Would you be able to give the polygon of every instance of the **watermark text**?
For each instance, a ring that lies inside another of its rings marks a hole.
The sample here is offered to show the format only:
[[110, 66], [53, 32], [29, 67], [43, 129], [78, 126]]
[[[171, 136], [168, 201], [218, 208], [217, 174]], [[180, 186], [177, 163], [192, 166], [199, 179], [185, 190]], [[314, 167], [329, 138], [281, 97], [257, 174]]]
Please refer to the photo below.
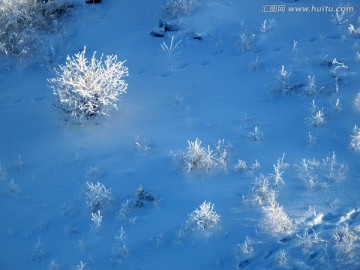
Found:
[[355, 11], [355, 8], [351, 6], [337, 6], [337, 7], [325, 5], [319, 6], [314, 5], [308, 6], [297, 6], [277, 5], [262, 5], [261, 10], [261, 12], [268, 13], [283, 13], [287, 12], [300, 13], [306, 12], [304, 13], [326, 13], [343, 12], [350, 13]]

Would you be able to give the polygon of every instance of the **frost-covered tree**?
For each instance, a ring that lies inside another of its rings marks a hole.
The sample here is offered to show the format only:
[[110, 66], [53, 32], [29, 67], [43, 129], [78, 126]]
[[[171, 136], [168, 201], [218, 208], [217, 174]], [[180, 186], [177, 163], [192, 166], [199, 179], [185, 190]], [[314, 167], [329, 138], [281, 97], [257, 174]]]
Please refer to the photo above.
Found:
[[108, 55], [103, 60], [103, 55], [97, 60], [95, 51], [91, 59], [86, 59], [86, 47], [84, 50], [72, 56], [67, 55], [66, 63], [55, 70], [57, 77], [48, 79], [51, 88], [56, 99], [54, 103], [55, 107], [62, 113], [64, 120], [74, 123], [83, 123], [87, 120], [101, 116], [108, 116], [111, 109], [117, 109], [117, 102], [120, 95], [126, 92], [127, 86], [123, 78], [128, 75], [128, 68], [124, 65], [125, 61], [118, 61], [116, 55]]

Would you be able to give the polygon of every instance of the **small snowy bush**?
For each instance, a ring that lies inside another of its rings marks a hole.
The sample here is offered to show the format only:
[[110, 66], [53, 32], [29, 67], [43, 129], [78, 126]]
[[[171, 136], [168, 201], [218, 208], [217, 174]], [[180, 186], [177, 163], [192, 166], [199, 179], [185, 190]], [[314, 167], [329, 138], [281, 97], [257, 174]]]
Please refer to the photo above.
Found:
[[242, 53], [248, 52], [252, 50], [253, 50], [255, 42], [256, 35], [252, 33], [250, 34], [244, 34], [244, 33], [240, 35], [240, 39], [239, 48], [240, 48]]
[[100, 209], [99, 211], [98, 209], [97, 213], [91, 213], [91, 220], [93, 223], [91, 225], [91, 229], [97, 234], [99, 234], [101, 228], [102, 222], [102, 217]]
[[360, 128], [356, 127], [358, 126], [356, 124], [353, 129], [353, 132], [351, 136], [351, 147], [355, 150], [360, 150]]
[[241, 244], [237, 244], [236, 247], [236, 251], [235, 249], [238, 258], [243, 258], [248, 259], [253, 255], [255, 250], [254, 251], [253, 243], [248, 236], [247, 238], [246, 236], [246, 240]]
[[40, 44], [40, 32], [48, 32], [56, 30], [59, 28], [59, 19], [71, 9], [72, 5], [63, 1], [59, 1], [51, 0], [47, 1], [31, 0], [0, 0], [0, 51], [6, 55], [18, 57], [18, 59], [22, 59], [32, 55], [39, 46]]
[[263, 21], [259, 30], [264, 33], [268, 33], [270, 31], [274, 28], [276, 24], [276, 20], [273, 18], [267, 20], [266, 19]]
[[197, 1], [195, 0], [170, 0], [166, 2], [165, 6], [162, 7], [162, 16], [171, 18], [172, 19], [176, 19], [181, 17], [190, 15], [197, 3]]
[[274, 180], [276, 188], [280, 183], [284, 184], [283, 175], [284, 171], [283, 170], [289, 166], [287, 163], [284, 163], [284, 159], [285, 155], [284, 153], [281, 159], [280, 157], [277, 161], [276, 166], [275, 164], [273, 165], [274, 171], [275, 172], [271, 175]]
[[258, 126], [255, 126], [253, 131], [250, 131], [248, 135], [248, 136], [250, 140], [255, 142], [263, 140], [263, 132], [261, 130]]
[[164, 56], [168, 62], [169, 66], [173, 66], [172, 65], [181, 52], [180, 50], [179, 52], [179, 45], [181, 44], [182, 40], [179, 40], [179, 41], [175, 43], [174, 39], [174, 35], [173, 34], [170, 41], [168, 45], [164, 42], [161, 43], [161, 47], [164, 53]]
[[177, 154], [173, 154], [175, 160], [179, 162], [185, 171], [189, 172], [196, 171], [202, 173], [208, 173], [212, 170], [220, 168], [224, 168], [225, 174], [227, 171], [227, 165], [229, 158], [228, 150], [230, 146], [225, 144], [224, 140], [219, 140], [214, 150], [208, 145], [206, 148], [201, 145], [202, 141], [196, 138], [195, 141], [188, 140], [188, 144], [187, 151], [183, 153]]
[[121, 227], [118, 233], [114, 238], [114, 242], [112, 250], [112, 259], [117, 265], [117, 263], [121, 263], [123, 259], [124, 258], [129, 255], [129, 250], [127, 246], [127, 237], [125, 232], [122, 226]]
[[110, 189], [108, 189], [102, 184], [98, 182], [95, 184], [87, 182], [86, 184], [87, 186], [87, 190], [85, 193], [86, 204], [90, 207], [93, 213], [103, 209], [105, 207], [111, 202], [113, 198]]
[[332, 239], [336, 249], [336, 257], [339, 264], [344, 266], [344, 269], [351, 269], [347, 267], [353, 265], [358, 265], [359, 261], [360, 239], [356, 232], [351, 230], [347, 224], [346, 224], [336, 229], [332, 236]]
[[213, 203], [204, 201], [199, 207], [190, 214], [189, 220], [189, 224], [194, 225], [194, 228], [202, 230], [213, 228], [217, 226], [220, 220], [220, 215], [218, 215], [214, 209], [214, 205]]
[[359, 110], [360, 110], [360, 92], [358, 92], [355, 97], [354, 100], [354, 104], [356, 109]]
[[310, 116], [306, 118], [306, 120], [311, 126], [316, 128], [323, 127], [326, 123], [324, 110], [323, 108], [319, 109], [314, 100], [313, 100], [311, 104], [311, 109], [312, 111]]
[[306, 85], [305, 86], [305, 91], [307, 95], [311, 96], [315, 96], [319, 94], [318, 87], [316, 83], [316, 79], [315, 75], [308, 75], [308, 81]]
[[69, 121], [75, 123], [82, 123], [89, 119], [109, 115], [109, 111], [114, 108], [117, 109], [116, 103], [120, 95], [126, 92], [127, 85], [123, 79], [124, 76], [128, 76], [128, 68], [124, 66], [124, 62], [118, 61], [116, 55], [107, 55], [105, 61], [102, 54], [99, 60], [95, 57], [96, 51], [90, 60], [85, 57], [86, 47], [84, 50], [76, 54], [72, 57], [68, 55], [65, 65], [60, 65], [59, 69], [55, 69], [57, 77], [48, 79], [51, 85], [51, 88], [56, 99], [54, 103], [55, 107], [63, 114], [65, 121]]
[[275, 234], [288, 234], [292, 232], [294, 227], [292, 221], [284, 210], [282, 206], [278, 204], [276, 200], [276, 196], [277, 195], [273, 194], [272, 195], [267, 201], [267, 205], [263, 207], [262, 208], [265, 215], [264, 218], [264, 227], [272, 233]]
[[276, 256], [276, 260], [280, 268], [287, 268], [289, 263], [288, 255], [286, 251], [283, 249], [279, 250], [279, 251]]
[[275, 191], [271, 188], [269, 178], [261, 174], [260, 176], [256, 178], [255, 184], [251, 187], [252, 194], [250, 198], [250, 201], [254, 203], [259, 203], [257, 204], [262, 205], [265, 203], [275, 194]]

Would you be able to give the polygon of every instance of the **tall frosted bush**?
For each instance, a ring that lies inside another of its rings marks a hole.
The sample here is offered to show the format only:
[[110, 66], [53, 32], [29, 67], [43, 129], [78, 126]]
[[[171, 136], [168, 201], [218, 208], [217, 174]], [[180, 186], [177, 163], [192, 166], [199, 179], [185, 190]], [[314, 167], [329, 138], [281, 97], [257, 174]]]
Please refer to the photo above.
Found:
[[55, 70], [57, 76], [48, 80], [51, 84], [51, 88], [55, 97], [54, 105], [60, 111], [63, 116], [65, 121], [75, 123], [83, 123], [89, 119], [109, 115], [110, 109], [117, 109], [117, 102], [120, 95], [126, 92], [127, 86], [123, 78], [128, 75], [128, 68], [124, 65], [125, 61], [118, 61], [116, 55], [107, 55], [104, 60], [103, 54], [98, 60], [95, 51], [91, 59], [86, 59], [86, 47], [84, 50], [72, 56], [67, 55], [66, 63]]

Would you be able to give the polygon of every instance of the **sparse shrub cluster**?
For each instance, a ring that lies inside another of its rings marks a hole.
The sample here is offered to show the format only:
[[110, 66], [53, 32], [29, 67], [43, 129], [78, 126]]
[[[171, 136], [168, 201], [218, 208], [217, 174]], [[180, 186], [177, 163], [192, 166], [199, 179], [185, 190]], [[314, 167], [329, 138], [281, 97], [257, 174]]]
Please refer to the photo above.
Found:
[[187, 172], [198, 172], [206, 174], [210, 172], [219, 168], [223, 168], [226, 173], [227, 171], [227, 166], [229, 158], [229, 153], [228, 153], [230, 146], [225, 144], [224, 140], [219, 140], [214, 150], [213, 148], [212, 150], [209, 144], [206, 148], [202, 146], [202, 141], [196, 138], [195, 141], [188, 140], [188, 144], [187, 151], [183, 153], [172, 153], [174, 160], [179, 163], [182, 168]]
[[89, 61], [86, 56], [86, 47], [84, 50], [72, 56], [67, 55], [66, 63], [55, 70], [57, 77], [48, 79], [55, 98], [54, 105], [65, 121], [71, 123], [83, 123], [90, 119], [96, 118], [102, 116], [108, 116], [111, 109], [117, 109], [117, 102], [120, 95], [126, 92], [127, 86], [123, 78], [128, 75], [128, 68], [124, 65], [125, 61], [118, 61], [116, 55], [107, 55], [104, 61], [102, 56], [97, 60], [95, 53]]
[[39, 48], [41, 38], [40, 35], [41, 32], [49, 32], [57, 30], [60, 26], [59, 24], [61, 17], [68, 13], [73, 6], [68, 2], [51, 0], [47, 1], [29, 0], [0, 0], [0, 23], [1, 27], [0, 32], [0, 51], [6, 55], [13, 56], [21, 60], [33, 55]]
[[[274, 235], [288, 234], [292, 234], [295, 230], [298, 223], [289, 217], [284, 208], [277, 200], [280, 190], [279, 186], [285, 184], [284, 177], [284, 172], [290, 165], [284, 162], [285, 153], [273, 166], [274, 172], [267, 175], [261, 174], [255, 178], [255, 182], [251, 187], [251, 194], [248, 196], [244, 196], [244, 200], [260, 206], [264, 216], [260, 224], [262, 228]], [[332, 183], [342, 181], [346, 178], [347, 168], [345, 164], [338, 162], [335, 152], [333, 152], [326, 157], [321, 161], [306, 159], [304, 158], [299, 164], [295, 164], [293, 167], [297, 168], [299, 177], [303, 182], [306, 187], [310, 190], [317, 188], [318, 191], [326, 191]], [[239, 162], [241, 166], [244, 167], [243, 162]]]
[[251, 189], [251, 193], [248, 197], [244, 197], [245, 201], [257, 204], [257, 205], [261, 206], [264, 216], [261, 222], [261, 226], [267, 231], [272, 234], [278, 235], [279, 234], [288, 234], [292, 233], [294, 229], [294, 225], [292, 220], [285, 211], [283, 207], [277, 202], [277, 198], [279, 189], [279, 185], [285, 183], [283, 179], [284, 170], [289, 166], [284, 160], [285, 154], [277, 160], [277, 163], [273, 165], [274, 172], [266, 176], [260, 173], [260, 176], [256, 177], [254, 185], [252, 185]]
[[297, 167], [299, 178], [303, 181], [307, 188], [311, 190], [317, 187], [321, 190], [327, 190], [330, 183], [342, 181], [346, 178], [347, 166], [343, 163], [338, 163], [336, 153], [334, 152], [330, 154], [320, 162], [315, 159], [302, 159], [301, 163], [294, 165]]

